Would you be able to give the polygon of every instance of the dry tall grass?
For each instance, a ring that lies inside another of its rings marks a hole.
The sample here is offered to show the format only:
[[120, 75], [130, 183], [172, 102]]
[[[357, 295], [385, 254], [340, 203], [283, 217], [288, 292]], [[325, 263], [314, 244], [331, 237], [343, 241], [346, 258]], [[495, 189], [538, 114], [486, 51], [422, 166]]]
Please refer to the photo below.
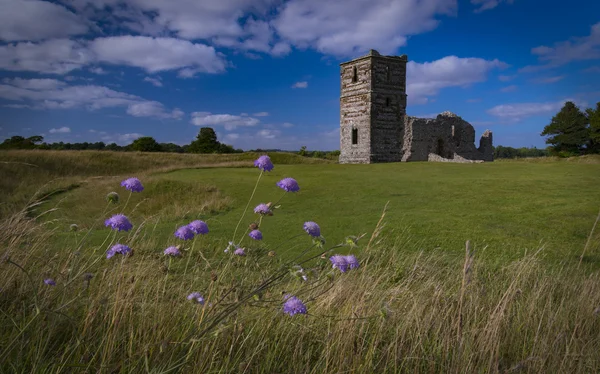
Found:
[[[598, 273], [584, 274], [566, 268], [550, 272], [538, 262], [539, 250], [499, 269], [488, 269], [480, 260], [476, 244], [468, 251], [463, 266], [460, 259], [440, 252], [408, 254], [412, 239], [379, 225], [366, 251], [367, 239], [362, 238], [355, 252], [363, 266], [344, 274], [332, 272], [328, 260], [318, 258], [304, 265], [309, 278], [308, 284], [289, 274], [261, 293], [252, 291], [281, 265], [279, 258], [250, 249], [247, 257], [225, 257], [221, 248], [209, 248], [200, 240], [188, 246], [183, 258], [166, 261], [153, 238], [153, 222], [150, 218], [126, 239], [135, 250], [134, 257], [104, 259], [106, 245], [90, 244], [78, 245], [81, 234], [73, 233], [73, 244], [58, 248], [49, 247], [47, 227], [16, 215], [1, 225], [0, 238], [4, 254], [0, 282], [0, 371], [17, 373], [70, 372], [157, 373], [161, 372], [320, 373], [385, 373], [410, 372], [455, 373], [588, 373], [600, 371], [600, 278]], [[294, 293], [308, 304], [309, 315], [289, 317], [281, 312], [282, 293]], [[199, 334], [222, 310], [249, 298], [206, 334]], [[201, 291], [208, 300], [204, 307], [184, 300], [191, 291]], [[41, 283], [45, 276], [55, 275], [58, 285], [52, 288]], [[298, 245], [279, 249], [300, 252]], [[107, 234], [108, 243], [116, 240], [114, 233]], [[311, 249], [308, 255], [318, 255], [318, 249]]]

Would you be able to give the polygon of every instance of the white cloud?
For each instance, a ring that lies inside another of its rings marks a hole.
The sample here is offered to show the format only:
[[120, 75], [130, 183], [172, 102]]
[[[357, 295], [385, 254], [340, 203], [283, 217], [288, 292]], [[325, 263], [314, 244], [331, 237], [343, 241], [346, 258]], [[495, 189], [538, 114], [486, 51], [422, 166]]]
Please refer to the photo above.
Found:
[[53, 133], [51, 134], [58, 133], [70, 133], [71, 131], [72, 130], [68, 127], [61, 127], [59, 128], [53, 128], [49, 130], [49, 133]]
[[525, 118], [529, 117], [555, 114], [557, 112], [563, 107], [566, 101], [571, 101], [583, 107], [587, 106], [587, 103], [571, 99], [567, 99], [555, 102], [529, 103], [522, 103], [498, 105], [488, 110], [487, 113], [506, 120], [510, 122], [517, 122]]
[[423, 104], [429, 101], [429, 97], [438, 94], [441, 89], [448, 87], [466, 87], [474, 83], [486, 81], [489, 70], [497, 68], [501, 69], [507, 67], [508, 65], [496, 59], [491, 61], [478, 58], [461, 58], [454, 56], [448, 56], [432, 62], [420, 63], [409, 61], [407, 65], [407, 88], [408, 100], [410, 104]]
[[143, 81], [148, 82], [152, 84], [157, 87], [162, 87], [163, 85], [160, 77], [145, 77]]
[[241, 134], [233, 139], [224, 138], [236, 148], [241, 148], [246, 150], [259, 148], [266, 149], [299, 150], [301, 146], [306, 146], [310, 150], [332, 150], [339, 149], [339, 128], [336, 127], [332, 129], [316, 130], [306, 135], [291, 135], [275, 129], [263, 129], [258, 131]]
[[286, 122], [282, 124], [282, 127], [286, 128], [290, 128], [295, 126], [292, 123]]
[[54, 89], [65, 86], [67, 83], [54, 79], [23, 79], [18, 77], [11, 79], [7, 78], [3, 79], [3, 83], [17, 87], [25, 89], [36, 90], [49, 90]]
[[517, 90], [518, 88], [518, 86], [516, 85], [511, 85], [504, 87], [500, 89], [501, 92], [505, 92], [505, 93], [509, 92], [513, 92]]
[[137, 133], [127, 133], [125, 134], [121, 134], [117, 135], [117, 139], [122, 142], [130, 142], [144, 136], [143, 134]]
[[14, 44], [0, 45], [0, 69], [12, 71], [29, 71], [41, 73], [56, 74], [65, 74], [73, 70], [78, 69], [94, 61], [94, 56], [85, 47], [82, 43], [65, 39], [53, 39], [39, 43], [23, 42]]
[[257, 132], [257, 136], [261, 138], [268, 139], [273, 139], [278, 135], [281, 133], [275, 130], [266, 129], [262, 129]]
[[297, 82], [292, 85], [292, 88], [307, 88], [308, 86], [308, 82], [306, 81], [299, 81], [301, 82]]
[[96, 110], [111, 107], [125, 107], [128, 114], [139, 117], [146, 116], [166, 119], [170, 118], [175, 119], [181, 118], [184, 114], [181, 110], [175, 109], [171, 112], [167, 112], [161, 103], [146, 100], [141, 97], [113, 90], [107, 87], [91, 85], [79, 86], [68, 86], [59, 84], [59, 81], [47, 80], [35, 80], [16, 79], [2, 82], [9, 84], [0, 84], [0, 98], [14, 101], [29, 102], [25, 104], [16, 104], [24, 107], [36, 109], [65, 109], [83, 107], [89, 110]]
[[155, 38], [143, 36], [116, 36], [114, 37], [98, 38], [90, 42], [89, 48], [96, 54], [98, 61], [121, 65], [127, 65], [141, 68], [151, 73], [170, 70], [176, 70], [184, 68], [192, 69], [196, 72], [217, 73], [225, 70], [225, 63], [221, 56], [217, 54], [214, 48], [206, 45], [172, 38]]
[[256, 112], [258, 113], [254, 113], [253, 116], [258, 117], [264, 117], [269, 116], [269, 113], [267, 112]]
[[89, 71], [95, 74], [102, 75], [107, 74], [107, 72], [103, 69], [100, 67], [93, 67], [95, 68], [90, 68]]
[[475, 5], [476, 6], [480, 6], [473, 12], [478, 13], [495, 8], [496, 7], [501, 3], [505, 2], [509, 4], [512, 4], [514, 0], [471, 0], [471, 4]]
[[429, 0], [425, 1], [413, 0], [398, 1], [380, 0], [357, 0], [335, 1], [309, 0], [291, 0], [283, 5], [279, 14], [272, 23], [282, 39], [300, 48], [311, 47], [323, 53], [341, 56], [353, 56], [371, 49], [376, 49], [385, 54], [395, 54], [397, 49], [406, 44], [407, 36], [434, 30], [440, 22], [435, 18], [439, 15], [455, 15], [457, 7], [457, 0]]
[[523, 72], [528, 72], [540, 70], [547, 68], [555, 67], [567, 64], [573, 61], [590, 60], [600, 59], [600, 21], [592, 26], [589, 36], [573, 38], [568, 41], [563, 41], [555, 43], [553, 47], [543, 46], [536, 47], [531, 50], [532, 54], [537, 55], [540, 62], [544, 63], [547, 65], [537, 66], [528, 66], [519, 70]]
[[183, 117], [184, 113], [180, 110], [176, 108], [171, 113], [167, 113], [164, 107], [161, 103], [154, 101], [147, 101], [129, 105], [126, 112], [131, 115], [135, 117], [152, 117], [168, 119], [180, 119]]
[[238, 127], [249, 127], [257, 125], [260, 121], [257, 119], [249, 116], [225, 114], [212, 114], [209, 112], [194, 112], [190, 115], [192, 116], [191, 123], [197, 126], [223, 126], [227, 130], [233, 130]]
[[545, 77], [539, 78], [532, 80], [532, 82], [537, 83], [544, 84], [555, 83], [565, 78], [564, 74], [563, 76], [557, 76]]
[[71, 35], [77, 35], [85, 33], [88, 29], [86, 22], [79, 17], [62, 6], [48, 1], [26, 0], [2, 0], [0, 6], [2, 10], [0, 13], [0, 40], [8, 41], [37, 40], [67, 37]]

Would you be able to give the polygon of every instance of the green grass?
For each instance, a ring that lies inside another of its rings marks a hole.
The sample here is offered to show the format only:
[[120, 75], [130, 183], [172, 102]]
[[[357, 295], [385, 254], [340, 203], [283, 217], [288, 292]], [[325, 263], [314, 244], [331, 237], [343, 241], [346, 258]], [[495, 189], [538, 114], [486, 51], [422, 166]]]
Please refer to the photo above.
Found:
[[[411, 372], [478, 373], [584, 373], [600, 371], [600, 288], [598, 228], [591, 238], [583, 266], [578, 261], [599, 209], [600, 164], [595, 158], [527, 160], [465, 165], [424, 163], [365, 165], [293, 164], [312, 161], [290, 155], [274, 155], [275, 171], [263, 175], [238, 239], [254, 216], [251, 210], [257, 203], [282, 200], [274, 216], [265, 218], [261, 227], [265, 239], [259, 243], [245, 239], [247, 257], [236, 257], [223, 253], [259, 175], [248, 159], [231, 160], [215, 156], [167, 159], [164, 155], [129, 154], [8, 152], [10, 163], [38, 161], [43, 170], [19, 169], [15, 179], [0, 185], [12, 210], [27, 200], [25, 192], [35, 190], [56, 177], [64, 178], [57, 186], [76, 186], [31, 209], [8, 215], [0, 224], [0, 372], [23, 373], [92, 372], [129, 373], [199, 372], [204, 373], [386, 373]], [[351, 235], [366, 233], [355, 248], [334, 248], [323, 257], [301, 227], [306, 219], [318, 222], [327, 241], [324, 251]], [[212, 231], [206, 236], [185, 244], [172, 236], [176, 227], [195, 219], [205, 219]], [[297, 294], [307, 305], [310, 315], [289, 317], [280, 312], [283, 293]], [[328, 253], [348, 253], [357, 255], [362, 267], [342, 274], [330, 266]], [[101, 225], [105, 218], [123, 210], [134, 222], [134, 231], [113, 233]], [[118, 182], [132, 173], [140, 175], [146, 190], [129, 198]], [[116, 241], [132, 246], [134, 256], [105, 259], [105, 250]], [[301, 259], [313, 258], [302, 264], [309, 280], [305, 283], [291, 273], [288, 261], [308, 249]], [[274, 184], [286, 175], [297, 179], [302, 191], [285, 195]], [[165, 259], [162, 249], [181, 243], [183, 258]], [[187, 293], [199, 291], [208, 299], [204, 307], [186, 302]], [[106, 204], [105, 194], [117, 190], [122, 197], [118, 205]], [[281, 275], [269, 288], [256, 289], [274, 274]], [[101, 165], [117, 158], [108, 177]], [[56, 288], [42, 284], [46, 277], [57, 279]], [[475, 250], [464, 255], [467, 238]], [[78, 223], [80, 231], [68, 232], [71, 223]], [[94, 274], [87, 282], [83, 274]]]
[[[544, 255], [552, 262], [564, 263], [577, 262], [600, 206], [600, 164], [563, 163], [499, 162], [487, 164], [468, 164], [406, 163], [370, 165], [278, 165], [273, 172], [264, 174], [238, 237], [255, 217], [251, 209], [261, 202], [275, 202], [282, 198], [274, 217], [266, 217], [262, 224], [265, 248], [274, 249], [291, 237], [302, 232], [302, 223], [311, 219], [321, 225], [323, 234], [330, 243], [338, 243], [348, 235], [371, 234], [384, 206], [389, 202], [386, 220], [388, 229], [404, 231], [415, 243], [410, 250], [431, 250], [435, 248], [443, 251], [460, 252], [466, 240], [471, 240], [477, 250], [485, 250], [486, 257], [500, 262], [520, 257], [526, 252], [544, 246]], [[144, 193], [132, 197], [130, 207], [140, 203], [132, 218], [139, 222], [157, 214], [162, 218], [156, 229], [161, 237], [169, 238], [176, 227], [193, 219], [206, 219], [221, 246], [234, 230], [259, 174], [255, 168], [207, 168], [189, 170], [179, 170], [152, 176]], [[112, 190], [123, 191], [114, 177], [108, 182], [87, 184], [62, 199], [60, 211], [48, 217], [59, 218], [64, 232], [69, 223], [83, 224], [87, 227], [105, 205], [104, 196]], [[301, 187], [301, 192], [284, 194], [275, 183], [285, 176], [296, 177]], [[595, 241], [589, 259], [594, 264], [600, 259], [596, 254], [598, 245]], [[251, 239], [245, 239], [245, 245], [255, 245]]]

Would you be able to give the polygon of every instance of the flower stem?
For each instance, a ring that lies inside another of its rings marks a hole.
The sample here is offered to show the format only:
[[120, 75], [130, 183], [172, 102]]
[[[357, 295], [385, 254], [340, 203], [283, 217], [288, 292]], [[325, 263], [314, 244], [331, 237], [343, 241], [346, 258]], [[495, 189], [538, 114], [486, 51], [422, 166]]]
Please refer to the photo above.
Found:
[[254, 188], [249, 200], [240, 219], [237, 224], [233, 235], [232, 242], [235, 243], [235, 237], [237, 233], [238, 228], [244, 218], [250, 204], [254, 196], [258, 186], [260, 180], [264, 172], [262, 170], [258, 177], [257, 181]]

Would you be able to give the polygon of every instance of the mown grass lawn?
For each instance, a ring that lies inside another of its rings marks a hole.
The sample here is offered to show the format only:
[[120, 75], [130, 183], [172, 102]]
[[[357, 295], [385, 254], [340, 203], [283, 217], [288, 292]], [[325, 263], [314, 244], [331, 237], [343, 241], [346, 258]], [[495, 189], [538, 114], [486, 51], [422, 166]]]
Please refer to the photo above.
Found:
[[[497, 162], [484, 164], [405, 163], [369, 165], [277, 165], [273, 171], [262, 176], [247, 214], [238, 231], [237, 238], [241, 237], [249, 223], [256, 217], [251, 210], [259, 203], [280, 201], [281, 208], [271, 217], [266, 217], [260, 227], [265, 238], [260, 245], [268, 249], [283, 249], [288, 238], [302, 233], [302, 223], [310, 220], [318, 222], [329, 244], [339, 243], [348, 235], [371, 234], [387, 202], [386, 230], [403, 231], [415, 244], [406, 250], [436, 250], [463, 252], [465, 240], [470, 240], [483, 257], [499, 262], [520, 257], [526, 252], [544, 247], [544, 255], [553, 262], [568, 263], [577, 262], [600, 207], [600, 165], [568, 162]], [[205, 219], [209, 224], [213, 244], [224, 247], [231, 236], [259, 175], [257, 168], [206, 168], [202, 169], [186, 169], [155, 175], [144, 193], [132, 195], [128, 210], [140, 203], [132, 219], [138, 222], [153, 215], [160, 208], [160, 220], [154, 228], [167, 243], [176, 227], [193, 219]], [[120, 191], [124, 202], [127, 197], [115, 179], [100, 186], [88, 185], [61, 197], [63, 210], [60, 215], [65, 225], [99, 216], [105, 206], [104, 195], [113, 190]], [[275, 184], [284, 177], [294, 177], [299, 183], [301, 192], [284, 194]], [[587, 261], [594, 263], [600, 260], [596, 240], [588, 250]], [[225, 200], [208, 209], [205, 203], [216, 195]], [[241, 244], [255, 246], [256, 242], [246, 238]], [[163, 205], [153, 203], [153, 198], [170, 202]], [[102, 238], [104, 229], [100, 229], [96, 236]], [[167, 200], [166, 189], [172, 190]], [[148, 204], [155, 206], [144, 210]]]

